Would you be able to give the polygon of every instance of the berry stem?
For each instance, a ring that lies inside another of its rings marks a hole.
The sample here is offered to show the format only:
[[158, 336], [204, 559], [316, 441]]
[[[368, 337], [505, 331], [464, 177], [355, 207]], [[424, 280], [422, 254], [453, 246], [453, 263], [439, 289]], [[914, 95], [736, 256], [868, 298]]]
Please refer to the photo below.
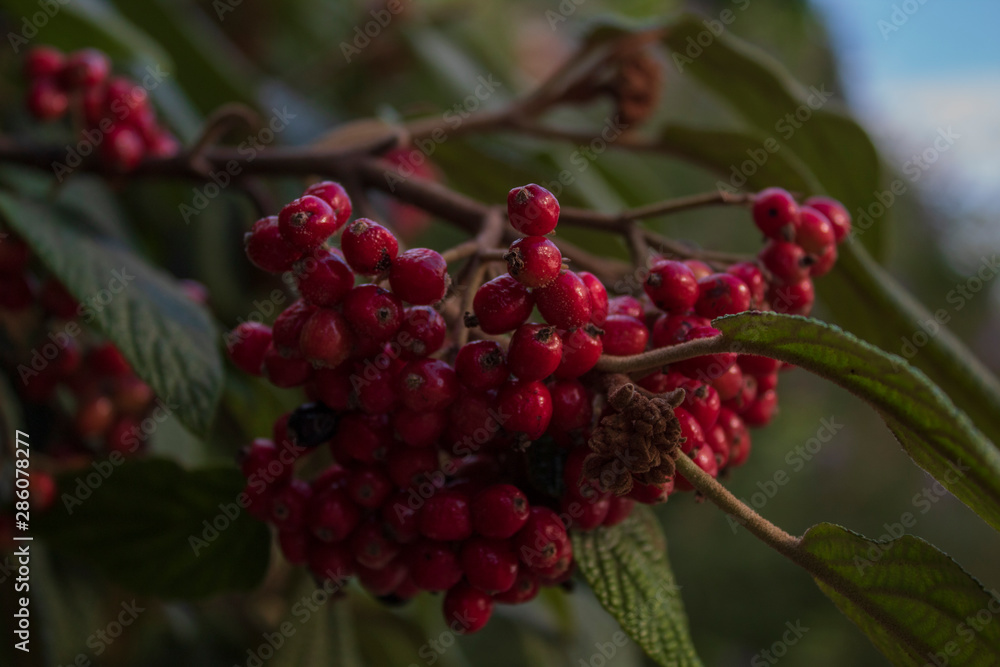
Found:
[[621, 357], [608, 355], [602, 355], [595, 367], [595, 370], [612, 373], [628, 373], [653, 369], [684, 360], [706, 355], [730, 351], [731, 343], [721, 335], [694, 340], [667, 347], [659, 348], [637, 355]]

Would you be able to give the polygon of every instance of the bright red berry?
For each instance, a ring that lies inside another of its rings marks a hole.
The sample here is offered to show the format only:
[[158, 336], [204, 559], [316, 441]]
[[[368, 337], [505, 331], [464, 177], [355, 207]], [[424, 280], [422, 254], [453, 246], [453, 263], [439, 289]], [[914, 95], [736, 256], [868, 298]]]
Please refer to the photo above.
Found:
[[576, 378], [590, 371], [597, 363], [603, 351], [603, 344], [600, 331], [591, 325], [572, 329], [562, 335], [563, 343], [561, 362], [553, 374], [558, 378]]
[[344, 230], [341, 241], [341, 246], [348, 264], [358, 273], [365, 275], [379, 275], [389, 270], [398, 252], [398, 241], [389, 230], [375, 222], [366, 218], [358, 218]]
[[597, 277], [588, 272], [581, 271], [577, 273], [586, 286], [589, 291], [590, 295], [591, 317], [590, 322], [598, 326], [602, 326], [608, 316], [609, 302], [607, 291], [605, 287]]
[[455, 360], [455, 370], [462, 385], [471, 389], [483, 391], [497, 388], [503, 384], [509, 374], [503, 348], [496, 341], [479, 340], [465, 344], [458, 350]]
[[343, 303], [343, 314], [353, 329], [360, 337], [373, 339], [377, 341], [387, 341], [396, 334], [402, 324], [403, 318], [403, 310], [402, 303], [398, 296], [374, 284], [365, 284], [354, 287], [345, 297]]
[[343, 315], [338, 311], [327, 308], [318, 308], [303, 325], [300, 337], [300, 349], [303, 356], [316, 365], [336, 368], [348, 358], [355, 343], [355, 336]]
[[742, 371], [738, 363], [734, 363], [724, 372], [716, 377], [712, 381], [712, 385], [720, 395], [720, 400], [724, 402], [735, 398], [741, 394], [745, 383]]
[[261, 375], [264, 356], [272, 340], [271, 328], [260, 323], [250, 322], [243, 322], [227, 335], [227, 349], [231, 360], [239, 368], [245, 372], [254, 375]]
[[123, 172], [132, 170], [141, 162], [145, 152], [145, 145], [139, 133], [130, 126], [120, 124], [113, 127], [106, 135], [100, 146], [103, 159], [112, 169]]
[[649, 331], [642, 322], [630, 316], [616, 315], [609, 315], [602, 327], [604, 331], [603, 344], [605, 354], [617, 356], [627, 356], [639, 354], [645, 351], [649, 338]]
[[590, 291], [579, 276], [575, 273], [567, 270], [562, 272], [552, 284], [534, 292], [539, 311], [548, 323], [561, 329], [567, 329], [582, 326], [590, 321], [592, 312]]
[[30, 113], [40, 120], [52, 120], [60, 117], [67, 111], [69, 104], [69, 95], [57, 85], [54, 80], [47, 78], [41, 78], [31, 83], [27, 96], [27, 105]]
[[504, 274], [480, 286], [473, 299], [474, 320], [466, 319], [469, 326], [477, 326], [487, 333], [494, 335], [505, 333], [514, 330], [528, 319], [535, 305], [534, 294], [510, 275]]
[[653, 346], [657, 348], [671, 346], [685, 341], [690, 331], [696, 328], [711, 326], [711, 321], [707, 318], [695, 315], [675, 315], [663, 314], [654, 322], [652, 336]]
[[807, 253], [818, 256], [824, 253], [826, 248], [835, 244], [835, 232], [832, 224], [826, 216], [818, 210], [809, 206], [803, 206], [800, 211], [800, 222], [796, 232], [795, 242], [804, 249]]
[[777, 281], [787, 284], [798, 282], [808, 277], [811, 261], [807, 256], [805, 252], [798, 244], [782, 241], [771, 241], [759, 252], [759, 257], [764, 265], [774, 276]]
[[263, 270], [272, 273], [281, 273], [292, 269], [294, 262], [302, 257], [302, 251], [288, 243], [281, 237], [278, 226], [278, 219], [275, 215], [257, 220], [244, 237], [244, 247], [248, 258], [254, 265]]
[[557, 224], [560, 210], [558, 202], [553, 194], [541, 186], [533, 184], [512, 189], [508, 194], [507, 200], [508, 208], [508, 218], [512, 226], [519, 232], [528, 236], [543, 236], [553, 231]]
[[471, 512], [473, 527], [476, 533], [485, 537], [503, 539], [511, 537], [521, 529], [528, 520], [530, 508], [527, 497], [520, 489], [510, 484], [495, 484], [486, 488], [474, 497], [471, 504]]
[[66, 58], [62, 52], [55, 48], [47, 46], [41, 46], [33, 48], [26, 53], [24, 64], [24, 71], [27, 77], [32, 78], [47, 77], [54, 77], [60, 73], [64, 66]]
[[339, 254], [322, 249], [318, 250], [295, 263], [294, 269], [298, 291], [304, 300], [314, 305], [332, 307], [341, 302], [354, 286], [355, 274]]
[[674, 409], [674, 414], [678, 421], [680, 426], [681, 435], [685, 438], [685, 442], [681, 444], [681, 449], [684, 453], [688, 453], [705, 442], [704, 432], [700, 424], [691, 413], [683, 408], [679, 407]]
[[810, 268], [810, 277], [818, 277], [824, 275], [834, 268], [838, 257], [837, 245], [833, 244], [829, 244], [825, 249], [821, 255], [815, 257], [815, 262]]
[[401, 348], [400, 358], [407, 360], [419, 359], [434, 354], [443, 346], [447, 333], [447, 325], [442, 315], [429, 306], [412, 306], [404, 310], [403, 320], [397, 336], [397, 340]]
[[352, 203], [345, 189], [338, 183], [331, 181], [322, 181], [307, 187], [304, 194], [315, 196], [324, 201], [333, 211], [334, 219], [334, 233], [345, 225], [352, 212]]
[[693, 271], [684, 263], [670, 260], [661, 260], [654, 264], [644, 285], [644, 290], [654, 304], [662, 310], [670, 312], [685, 312], [693, 307], [699, 296], [699, 290], [698, 281]]
[[731, 265], [727, 268], [726, 272], [742, 281], [748, 287], [750, 294], [750, 306], [753, 308], [760, 308], [766, 298], [767, 283], [762, 272], [756, 264], [749, 262], [742, 262]]
[[443, 300], [451, 281], [447, 271], [447, 265], [443, 257], [435, 251], [425, 248], [416, 248], [404, 252], [393, 261], [389, 273], [389, 280], [393, 292], [404, 301], [416, 305], [431, 305]]
[[740, 415], [745, 424], [749, 426], [763, 426], [769, 423], [773, 417], [777, 409], [777, 393], [773, 390], [768, 390], [760, 394]]
[[105, 54], [95, 49], [85, 49], [68, 54], [61, 76], [62, 80], [67, 87], [88, 88], [101, 83], [106, 79], [110, 71], [110, 61]]
[[463, 583], [455, 586], [448, 591], [444, 598], [443, 609], [445, 621], [450, 630], [459, 634], [471, 634], [477, 632], [483, 628], [489, 620], [492, 614], [494, 603], [490, 595], [467, 584]]
[[280, 234], [287, 243], [303, 250], [310, 250], [323, 244], [338, 228], [333, 211], [325, 201], [313, 195], [305, 195], [283, 206], [278, 216]]
[[360, 520], [360, 512], [358, 507], [343, 489], [328, 487], [317, 492], [313, 498], [309, 508], [309, 515], [306, 522], [312, 535], [322, 542], [331, 543], [343, 541], [353, 532]]
[[460, 562], [468, 583], [487, 593], [500, 593], [508, 590], [515, 584], [518, 568], [518, 558], [509, 541], [505, 540], [475, 537], [464, 542], [460, 552]]
[[777, 240], [792, 241], [795, 237], [795, 231], [798, 225], [799, 211], [798, 205], [793, 197], [786, 190], [779, 188], [768, 188], [758, 193], [754, 198], [752, 213], [754, 221], [757, 226], [766, 237]]
[[460, 581], [463, 573], [456, 554], [451, 546], [440, 542], [425, 539], [413, 544], [408, 550], [408, 561], [410, 569], [410, 575], [414, 583], [423, 590], [434, 591], [448, 590]]
[[549, 387], [553, 408], [553, 412], [550, 427], [553, 431], [565, 432], [589, 426], [593, 416], [592, 397], [590, 392], [582, 383], [575, 379], [565, 379], [553, 382]]
[[738, 278], [727, 273], [715, 273], [698, 281], [699, 297], [695, 305], [695, 309], [698, 315], [711, 319], [748, 310], [750, 306], [751, 296], [749, 288]]
[[518, 239], [511, 244], [508, 252], [503, 256], [507, 263], [509, 273], [525, 286], [533, 288], [543, 287], [550, 284], [558, 277], [562, 264], [562, 255], [557, 246], [550, 240], [542, 236], [529, 236]]
[[714, 271], [709, 265], [702, 261], [693, 259], [689, 259], [682, 262], [684, 265], [691, 269], [695, 276], [696, 280], [699, 280], [713, 273]]
[[557, 514], [549, 508], [543, 507], [532, 507], [527, 521], [514, 538], [514, 546], [521, 561], [530, 568], [548, 567], [557, 564], [562, 548], [562, 544], [569, 541], [565, 527]]
[[608, 315], [624, 315], [636, 318], [641, 321], [644, 319], [644, 309], [642, 303], [634, 297], [629, 295], [613, 297], [609, 302]]
[[836, 243], [839, 243], [849, 236], [852, 228], [851, 216], [840, 202], [830, 198], [817, 196], [807, 199], [804, 204], [817, 210], [825, 216], [829, 221], [833, 228]]
[[537, 381], [528, 381], [510, 380], [501, 387], [498, 397], [500, 412], [509, 415], [502, 425], [507, 431], [525, 433], [529, 439], [537, 439], [545, 432], [551, 420], [552, 414], [552, 403], [550, 393], [545, 385]]
[[401, 402], [409, 409], [434, 411], [443, 409], [452, 403], [459, 394], [459, 386], [457, 377], [453, 368], [444, 361], [433, 359], [422, 359], [409, 362], [400, 373], [398, 379], [398, 388]]
[[554, 327], [541, 324], [524, 324], [519, 327], [512, 336], [507, 355], [507, 362], [510, 372], [523, 381], [541, 380], [547, 378], [559, 365], [562, 354], [562, 341]]

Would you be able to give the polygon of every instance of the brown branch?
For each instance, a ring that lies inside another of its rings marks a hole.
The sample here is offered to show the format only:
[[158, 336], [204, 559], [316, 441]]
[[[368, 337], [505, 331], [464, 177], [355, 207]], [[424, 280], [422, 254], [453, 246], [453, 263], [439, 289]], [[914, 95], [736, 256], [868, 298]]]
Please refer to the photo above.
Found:
[[703, 338], [667, 347], [659, 348], [642, 354], [622, 357], [618, 356], [602, 355], [595, 367], [599, 371], [613, 373], [627, 373], [658, 368], [680, 361], [706, 355], [730, 351], [733, 342], [727, 340], [724, 336], [719, 335], [708, 338]]

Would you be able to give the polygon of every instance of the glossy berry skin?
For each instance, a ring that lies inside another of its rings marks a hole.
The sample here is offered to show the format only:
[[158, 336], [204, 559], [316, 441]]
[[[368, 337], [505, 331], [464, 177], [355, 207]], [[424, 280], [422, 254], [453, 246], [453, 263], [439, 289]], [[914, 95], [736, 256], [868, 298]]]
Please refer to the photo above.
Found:
[[430, 449], [402, 447], [404, 448], [394, 448], [390, 451], [386, 461], [389, 474], [394, 483], [403, 490], [426, 481], [429, 474], [438, 470], [438, 462], [437, 453]]
[[271, 273], [281, 273], [292, 269], [293, 263], [302, 257], [303, 251], [289, 244], [281, 237], [276, 216], [271, 216], [257, 220], [244, 237], [244, 246], [247, 257], [256, 267]]
[[777, 281], [785, 284], [796, 283], [808, 277], [810, 263], [804, 250], [796, 244], [782, 241], [771, 241], [759, 252], [759, 257], [763, 264], [774, 276]]
[[763, 426], [769, 423], [773, 417], [777, 409], [777, 393], [773, 390], [768, 390], [760, 394], [740, 415], [745, 424], [749, 426]]
[[608, 316], [609, 302], [607, 291], [605, 287], [597, 277], [588, 272], [581, 271], [577, 273], [587, 288], [590, 294], [591, 317], [590, 322], [598, 326], [602, 326]]
[[693, 271], [684, 263], [670, 260], [662, 260], [654, 264], [644, 285], [644, 290], [655, 306], [667, 312], [685, 312], [693, 307], [699, 296], [699, 290], [698, 281]]
[[610, 299], [608, 311], [608, 315], [624, 315], [632, 317], [642, 321], [644, 317], [644, 309], [642, 303], [634, 297], [629, 295], [624, 295]]
[[408, 578], [408, 568], [403, 557], [397, 556], [379, 569], [372, 569], [359, 564], [357, 568], [358, 579], [362, 586], [373, 596], [386, 596], [394, 593]]
[[100, 146], [101, 153], [104, 160], [112, 169], [122, 172], [131, 171], [141, 162], [145, 152], [145, 146], [140, 134], [130, 126], [124, 125], [115, 125], [106, 135]]
[[544, 288], [539, 289], [534, 292], [537, 306], [546, 322], [561, 329], [567, 329], [582, 326], [590, 321], [591, 315], [590, 292], [580, 277], [572, 271], [563, 271], [552, 284]]
[[412, 545], [408, 550], [408, 558], [410, 569], [410, 575], [414, 583], [423, 590], [434, 591], [448, 590], [462, 579], [462, 572], [457, 556], [454, 551], [449, 545], [430, 540], [422, 540]]
[[260, 323], [248, 322], [243, 322], [232, 331], [227, 338], [227, 351], [232, 362], [241, 370], [252, 375], [261, 375], [261, 368], [265, 353], [272, 340], [271, 328]]
[[535, 439], [544, 434], [551, 420], [552, 414], [552, 403], [550, 393], [545, 385], [537, 381], [526, 381], [510, 380], [502, 386], [498, 395], [500, 412], [510, 415], [502, 425], [507, 431], [525, 433], [529, 439]]
[[852, 227], [851, 216], [840, 202], [831, 198], [818, 196], [807, 199], [804, 204], [822, 213], [829, 221], [833, 228], [836, 243], [840, 243], [850, 235]]
[[341, 248], [348, 263], [355, 272], [365, 275], [379, 275], [389, 270], [398, 253], [398, 241], [389, 230], [375, 222], [366, 218], [358, 218], [344, 230], [341, 240]]
[[292, 479], [285, 484], [273, 490], [270, 496], [269, 512], [268, 519], [282, 530], [298, 530], [305, 525], [308, 511], [312, 498], [312, 490], [306, 482], [296, 479]]
[[739, 364], [734, 363], [723, 373], [712, 380], [712, 385], [719, 394], [720, 400], [724, 402], [728, 400], [733, 399], [742, 394], [745, 384], [745, 379]]
[[312, 195], [305, 195], [283, 206], [278, 216], [280, 233], [283, 239], [289, 244], [302, 250], [310, 250], [321, 245], [338, 229], [332, 208], [324, 200]]
[[470, 585], [487, 593], [499, 593], [509, 590], [516, 581], [518, 569], [518, 558], [509, 541], [504, 540], [475, 537], [464, 542], [460, 552], [460, 563]]
[[400, 373], [398, 377], [398, 391], [402, 404], [409, 409], [416, 410], [437, 411], [445, 408], [457, 399], [459, 392], [459, 383], [454, 369], [448, 363], [434, 359], [422, 359], [409, 362]]
[[388, 565], [400, 552], [400, 544], [394, 541], [379, 520], [368, 520], [357, 527], [350, 537], [350, 548], [358, 564], [368, 568], [378, 570]]
[[354, 287], [348, 292], [343, 301], [342, 312], [354, 331], [361, 337], [365, 337], [379, 341], [387, 341], [396, 334], [403, 322], [403, 306], [398, 296], [374, 284], [363, 284]]
[[635, 481], [631, 490], [626, 496], [629, 499], [642, 504], [650, 505], [665, 502], [674, 489], [674, 480], [672, 479], [661, 485], [645, 484]]
[[85, 49], [69, 54], [62, 71], [61, 80], [66, 87], [77, 88], [87, 88], [96, 86], [106, 80], [110, 71], [110, 61], [105, 54], [95, 49]]
[[608, 527], [614, 526], [620, 524], [630, 515], [635, 504], [634, 500], [624, 497], [612, 496], [609, 500], [609, 506], [608, 511], [602, 525]]
[[353, 532], [360, 520], [360, 510], [343, 489], [329, 487], [319, 491], [315, 494], [309, 507], [309, 512], [306, 522], [312, 535], [321, 542], [331, 543], [343, 541]]
[[753, 219], [756, 225], [767, 238], [778, 240], [790, 241], [794, 240], [799, 218], [799, 208], [793, 197], [786, 190], [779, 188], [768, 188], [755, 195], [752, 210]]
[[565, 527], [557, 514], [549, 508], [543, 507], [532, 507], [527, 521], [520, 531], [513, 537], [515, 549], [521, 562], [530, 568], [550, 567], [556, 564], [563, 549], [562, 545], [569, 540]]
[[837, 245], [833, 244], [829, 244], [825, 249], [822, 254], [814, 257], [815, 261], [810, 268], [810, 277], [818, 277], [824, 275], [834, 268], [838, 257]]
[[422, 358], [433, 354], [439, 350], [445, 342], [447, 331], [447, 325], [442, 315], [431, 307], [425, 306], [413, 306], [404, 310], [402, 323], [396, 338], [401, 348], [400, 358], [407, 361]]
[[572, 329], [562, 335], [563, 342], [562, 357], [559, 365], [554, 372], [555, 377], [567, 379], [579, 377], [591, 370], [597, 363], [603, 351], [602, 337], [598, 335], [598, 330], [589, 325], [585, 327]]
[[530, 509], [527, 497], [518, 487], [510, 484], [495, 484], [484, 489], [473, 498], [471, 505], [471, 514], [474, 531], [484, 537], [502, 539], [510, 538], [520, 530], [528, 520]]
[[406, 409], [396, 409], [391, 416], [391, 422], [396, 434], [403, 443], [411, 447], [432, 447], [442, 435], [446, 426], [446, 417], [444, 411], [417, 411]]
[[66, 58], [62, 52], [52, 47], [43, 46], [33, 48], [27, 52], [24, 62], [24, 73], [29, 78], [35, 78], [44, 77], [49, 78], [54, 77], [60, 73], [64, 67]]
[[283, 388], [297, 387], [308, 381], [312, 374], [312, 365], [297, 352], [282, 351], [277, 348], [273, 342], [266, 350], [262, 364], [263, 374], [273, 385]]
[[711, 319], [748, 310], [751, 302], [750, 288], [738, 278], [727, 273], [715, 273], [698, 281], [699, 296], [694, 308], [698, 315]]
[[534, 295], [523, 285], [507, 273], [483, 284], [478, 290], [473, 300], [473, 310], [477, 324], [484, 332], [494, 335], [506, 333], [515, 329], [527, 320], [535, 305]]
[[795, 242], [808, 253], [814, 255], [821, 255], [827, 247], [835, 245], [835, 232], [832, 224], [826, 216], [816, 209], [808, 206], [803, 206], [800, 210], [800, 223], [797, 229]]
[[766, 299], [767, 283], [765, 277], [760, 269], [756, 264], [749, 262], [742, 262], [731, 265], [727, 268], [726, 272], [742, 281], [746, 285], [749, 290], [750, 296], [750, 307], [755, 309], [760, 308]]
[[400, 254], [393, 262], [389, 272], [389, 279], [392, 290], [399, 298], [414, 305], [432, 305], [444, 298], [450, 284], [450, 278], [447, 272], [447, 265], [443, 257], [436, 251], [424, 248], [415, 248]]
[[304, 194], [315, 196], [323, 201], [331, 208], [334, 218], [334, 233], [343, 227], [349, 219], [352, 212], [352, 203], [345, 189], [338, 183], [331, 181], [322, 181], [306, 188]]
[[544, 287], [552, 283], [558, 276], [561, 270], [562, 262], [561, 252], [553, 242], [543, 236], [529, 236], [518, 239], [512, 243], [504, 258], [507, 264], [509, 274], [526, 286], [532, 288]]
[[513, 334], [508, 348], [507, 363], [509, 371], [523, 381], [541, 380], [547, 378], [559, 365], [562, 355], [562, 341], [554, 327], [540, 324], [523, 324]]
[[589, 426], [593, 417], [592, 396], [589, 390], [580, 382], [574, 379], [567, 379], [554, 381], [549, 387], [550, 394], [552, 399], [553, 411], [550, 427], [551, 431], [565, 432]]
[[29, 112], [36, 118], [44, 121], [56, 119], [64, 115], [69, 107], [69, 97], [65, 91], [58, 87], [53, 79], [43, 78], [32, 82], [27, 94], [27, 104]]
[[[718, 464], [714, 453], [707, 445], [703, 445], [689, 455], [696, 465], [713, 478], [718, 477]], [[679, 471], [675, 476], [675, 488], [680, 491], [693, 491], [694, 487]]]
[[712, 268], [703, 261], [692, 259], [682, 261], [684, 265], [691, 269], [695, 276], [696, 280], [698, 280], [712, 274], [714, 272]]
[[815, 300], [815, 294], [813, 282], [808, 277], [793, 284], [777, 285], [772, 286], [769, 292], [769, 299], [774, 310], [780, 313], [799, 315], [808, 315]]
[[455, 360], [455, 370], [462, 385], [473, 390], [484, 391], [499, 388], [507, 378], [509, 374], [503, 348], [496, 341], [479, 340], [465, 344], [458, 350]]
[[649, 331], [642, 322], [632, 317], [620, 315], [609, 315], [602, 327], [604, 331], [603, 344], [605, 354], [617, 356], [628, 356], [642, 353], [646, 348], [649, 338]]
[[538, 577], [525, 568], [519, 568], [515, 581], [510, 589], [502, 593], [494, 594], [493, 599], [497, 602], [510, 605], [517, 604], [523, 604], [533, 599], [537, 596], [539, 589]]
[[340, 312], [327, 308], [318, 308], [303, 325], [300, 337], [300, 349], [303, 356], [316, 365], [335, 369], [348, 358], [355, 343], [355, 336], [345, 318]]
[[272, 335], [275, 345], [282, 350], [298, 351], [300, 346], [301, 332], [304, 325], [318, 308], [300, 299], [291, 304], [279, 314], [272, 326]]
[[771, 374], [776, 372], [782, 367], [782, 362], [778, 360], [763, 356], [742, 354], [738, 356], [738, 361], [744, 373], [750, 374], [758, 377]]
[[519, 232], [527, 236], [543, 236], [553, 231], [557, 225], [560, 207], [554, 195], [546, 189], [536, 184], [530, 184], [509, 190], [507, 199], [508, 209], [508, 218], [512, 226]]
[[674, 414], [678, 421], [680, 426], [681, 434], [686, 440], [681, 446], [682, 452], [689, 453], [696, 447], [704, 444], [705, 440], [704, 432], [699, 422], [695, 419], [693, 415], [682, 407], [674, 408]]
[[460, 634], [471, 634], [479, 631], [485, 626], [491, 617], [494, 605], [493, 598], [488, 594], [468, 584], [462, 583], [451, 588], [445, 596], [443, 604], [443, 611], [446, 624], [451, 631]]
[[393, 490], [393, 484], [381, 465], [363, 465], [351, 471], [346, 488], [348, 495], [358, 506], [370, 509], [378, 509]]
[[299, 293], [306, 302], [318, 306], [332, 307], [340, 303], [354, 286], [354, 273], [339, 254], [323, 250], [319, 251], [297, 262], [294, 266], [296, 282]]
[[739, 466], [745, 463], [749, 455], [751, 444], [750, 435], [744, 422], [736, 413], [724, 407], [720, 412], [718, 423], [725, 435], [730, 452], [729, 466]]

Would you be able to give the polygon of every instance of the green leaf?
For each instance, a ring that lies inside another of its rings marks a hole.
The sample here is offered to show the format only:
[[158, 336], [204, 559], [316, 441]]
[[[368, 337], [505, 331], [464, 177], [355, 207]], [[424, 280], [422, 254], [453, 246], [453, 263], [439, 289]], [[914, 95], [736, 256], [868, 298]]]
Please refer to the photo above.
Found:
[[1000, 625], [995, 618], [1000, 612], [1000, 599], [995, 592], [990, 596], [981, 584], [944, 553], [921, 539], [906, 535], [890, 542], [873, 541], [834, 524], [820, 524], [810, 529], [801, 540], [801, 549], [820, 561], [831, 576], [824, 581], [817, 578], [817, 584], [847, 617], [864, 631], [876, 647], [895, 665], [906, 665], [947, 664], [951, 667], [992, 665], [1000, 663]]
[[79, 213], [22, 199], [0, 191], [0, 216], [29, 244], [40, 259], [81, 304], [80, 319], [84, 324], [92, 324], [111, 339], [132, 365], [138, 375], [149, 384], [180, 420], [197, 435], [205, 435], [221, 393], [223, 376], [216, 328], [204, 309], [190, 300], [173, 279], [152, 267], [117, 241], [107, 237], [88, 235], [79, 230]]
[[701, 664], [693, 647], [681, 598], [667, 557], [665, 536], [652, 511], [645, 507], [636, 507], [631, 516], [618, 526], [573, 535], [574, 558], [580, 571], [605, 609], [620, 623], [623, 629], [659, 665], [676, 667]]
[[834, 326], [802, 317], [759, 312], [748, 312], [716, 319], [713, 324], [732, 344], [729, 349], [742, 353], [763, 355], [803, 367], [841, 386], [870, 403], [880, 414], [900, 443], [913, 460], [995, 528], [1000, 530], [1000, 452], [928, 377], [900, 357], [889, 354]]
[[128, 462], [117, 453], [85, 470], [63, 474], [57, 480], [61, 501], [34, 522], [39, 534], [55, 550], [86, 560], [115, 582], [141, 594], [173, 599], [199, 598], [223, 592], [250, 590], [262, 580], [270, 555], [270, 534], [265, 524], [249, 516], [239, 501], [246, 482], [235, 468], [185, 470], [172, 461], [151, 458]]
[[[851, 212], [869, 203], [880, 182], [880, 166], [877, 150], [865, 131], [854, 121], [835, 108], [838, 104], [830, 98], [836, 91], [826, 90], [822, 81], [808, 88], [798, 83], [782, 65], [761, 50], [727, 33], [715, 36], [708, 46], [698, 45], [703, 32], [711, 35], [700, 17], [684, 16], [668, 28], [665, 42], [672, 51], [673, 61], [682, 74], [692, 76], [729, 103], [752, 127], [770, 137], [782, 147], [768, 161], [788, 150], [808, 168], [828, 195], [839, 198]], [[883, 247], [882, 224], [865, 235], [863, 242], [878, 254]], [[794, 118], [796, 111], [803, 108], [800, 121]], [[788, 114], [793, 114], [793, 121], [787, 121]], [[758, 144], [744, 147], [757, 148]]]

